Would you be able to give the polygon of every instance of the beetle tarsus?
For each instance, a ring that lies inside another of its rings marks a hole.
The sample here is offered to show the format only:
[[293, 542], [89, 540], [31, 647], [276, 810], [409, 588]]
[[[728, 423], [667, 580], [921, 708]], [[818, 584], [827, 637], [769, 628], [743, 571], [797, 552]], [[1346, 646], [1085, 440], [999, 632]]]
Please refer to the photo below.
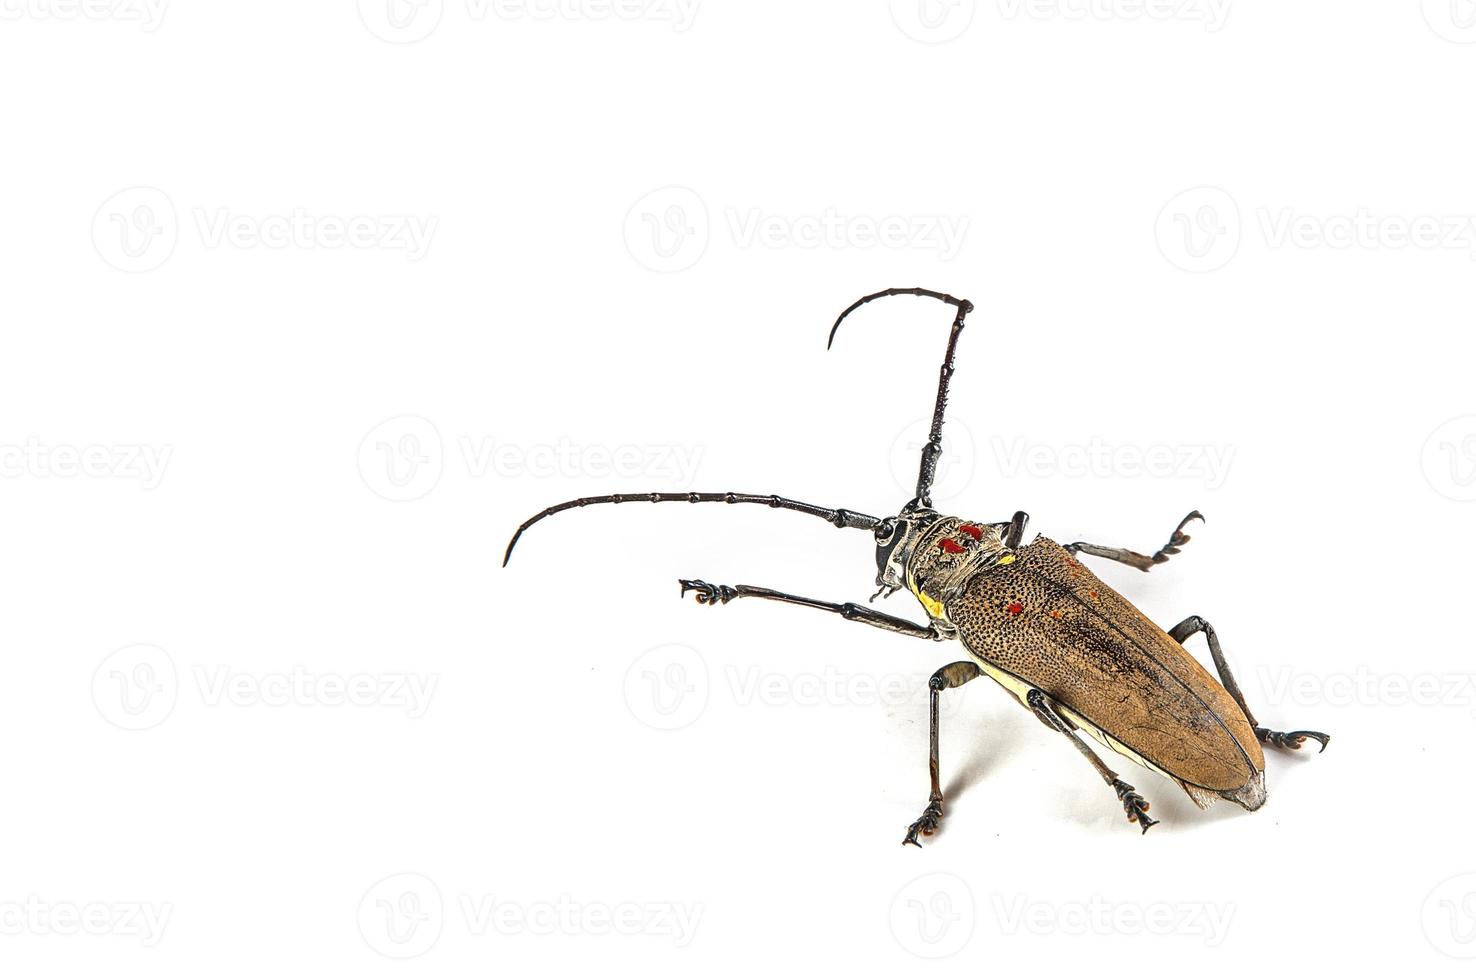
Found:
[[1142, 833], [1146, 834], [1148, 829], [1160, 822], [1147, 815], [1150, 805], [1132, 786], [1119, 778], [1114, 780], [1112, 785], [1126, 812], [1128, 821], [1138, 823]]
[[1303, 730], [1288, 732], [1280, 732], [1257, 726], [1254, 730], [1257, 737], [1262, 743], [1289, 750], [1300, 750], [1307, 738], [1317, 741], [1320, 745], [1319, 754], [1325, 750], [1332, 736], [1320, 732]]
[[941, 798], [932, 798], [920, 818], [909, 826], [903, 845], [910, 844], [922, 848], [917, 835], [930, 836], [937, 832], [941, 824], [943, 814], [941, 802]]
[[1158, 565], [1168, 561], [1171, 556], [1179, 554], [1182, 547], [1190, 541], [1191, 537], [1183, 532], [1183, 528], [1193, 520], [1206, 520], [1199, 511], [1194, 510], [1184, 517], [1171, 535], [1169, 542], [1150, 556], [1135, 552], [1128, 549], [1102, 546], [1084, 542], [1074, 542], [1064, 547], [1073, 556], [1082, 553], [1116, 561], [1146, 572]]
[[679, 580], [679, 581], [681, 588], [681, 594], [684, 598], [688, 591], [696, 591], [695, 599], [700, 604], [715, 605], [719, 603], [725, 604], [738, 596], [738, 592], [732, 586], [720, 585], [715, 586], [703, 580]]

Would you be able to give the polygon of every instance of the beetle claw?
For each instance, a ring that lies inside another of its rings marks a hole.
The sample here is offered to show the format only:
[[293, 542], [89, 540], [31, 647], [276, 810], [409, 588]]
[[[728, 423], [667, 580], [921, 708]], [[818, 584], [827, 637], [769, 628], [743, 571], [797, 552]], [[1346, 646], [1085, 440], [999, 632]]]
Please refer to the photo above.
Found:
[[932, 799], [920, 818], [909, 826], [903, 845], [909, 844], [922, 848], [917, 838], [920, 832], [923, 836], [930, 836], [937, 832], [942, 820], [942, 812], [941, 801]]
[[1261, 742], [1280, 748], [1292, 750], [1300, 750], [1306, 739], [1312, 739], [1320, 743], [1319, 754], [1324, 751], [1330, 742], [1331, 736], [1321, 732], [1302, 730], [1290, 732], [1279, 732], [1260, 727], [1256, 727], [1255, 733]]
[[1115, 779], [1112, 785], [1124, 807], [1128, 821], [1139, 824], [1142, 833], [1146, 834], [1149, 828], [1161, 822], [1148, 816], [1150, 805], [1141, 795], [1137, 793], [1134, 787], [1120, 779]]

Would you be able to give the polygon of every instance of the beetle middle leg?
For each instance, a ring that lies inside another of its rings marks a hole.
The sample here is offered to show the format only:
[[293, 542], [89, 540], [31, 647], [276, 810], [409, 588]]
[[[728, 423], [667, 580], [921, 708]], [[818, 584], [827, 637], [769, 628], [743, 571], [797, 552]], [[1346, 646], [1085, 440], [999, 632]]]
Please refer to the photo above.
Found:
[[1215, 667], [1226, 689], [1240, 707], [1258, 739], [1263, 743], [1280, 748], [1299, 750], [1308, 738], [1320, 743], [1319, 753], [1325, 749], [1330, 741], [1330, 736], [1321, 732], [1301, 730], [1289, 732], [1273, 731], [1259, 725], [1249, 708], [1224, 656], [1217, 634], [1210, 623], [1197, 615], [1187, 617], [1169, 631], [1170, 637], [1182, 645], [1189, 637], [1201, 632], [1205, 635]]
[[939, 763], [939, 697], [941, 691], [961, 686], [982, 674], [981, 668], [971, 661], [959, 661], [941, 668], [932, 675], [929, 681], [929, 708], [930, 716], [929, 761], [931, 788], [929, 802], [921, 817], [911, 824], [902, 843], [922, 847], [917, 838], [919, 834], [930, 836], [939, 828], [943, 815], [942, 805], [943, 795], [940, 782]]
[[1082, 542], [1075, 542], [1065, 546], [1066, 550], [1074, 555], [1080, 552], [1120, 562], [1147, 572], [1156, 565], [1165, 562], [1172, 556], [1179, 553], [1181, 547], [1191, 539], [1182, 529], [1192, 520], [1204, 521], [1203, 515], [1196, 510], [1186, 516], [1175, 529], [1168, 542], [1151, 556], [1141, 554], [1127, 549], [1103, 546]]
[[1129, 821], [1138, 823], [1143, 833], [1158, 822], [1147, 815], [1150, 804], [1116, 773], [1104, 764], [1076, 732], [1075, 727], [1058, 713], [1052, 700], [1040, 690], [1032, 688], [1027, 694], [1025, 701], [1043, 723], [1067, 737], [1088, 760], [1102, 777], [1113, 789], [1123, 806]]

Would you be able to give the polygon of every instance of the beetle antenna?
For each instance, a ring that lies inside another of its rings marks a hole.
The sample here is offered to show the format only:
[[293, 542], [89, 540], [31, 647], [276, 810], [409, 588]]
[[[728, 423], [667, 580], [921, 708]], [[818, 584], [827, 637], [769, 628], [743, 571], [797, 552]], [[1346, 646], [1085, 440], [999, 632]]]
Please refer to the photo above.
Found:
[[954, 306], [957, 311], [950, 334], [942, 367], [928, 443], [923, 447], [916, 494], [909, 508], [931, 508], [930, 490], [935, 478], [938, 459], [942, 450], [941, 437], [950, 383], [954, 368], [956, 345], [966, 317], [974, 308], [970, 301], [939, 292], [918, 287], [888, 289], [862, 297], [845, 310], [837, 319], [830, 333], [827, 345], [829, 349], [842, 322], [853, 312], [872, 300], [901, 295], [912, 295], [933, 298]]
[[772, 508], [792, 510], [820, 517], [839, 528], [855, 528], [873, 530], [884, 523], [881, 519], [845, 509], [831, 509], [774, 495], [759, 495], [728, 492], [714, 493], [653, 492], [646, 494], [618, 494], [580, 498], [552, 506], [529, 519], [519, 526], [508, 545], [502, 565], [507, 564], [513, 549], [524, 532], [532, 525], [545, 518], [569, 509], [607, 503], [646, 502], [652, 503], [671, 502], [703, 503], [709, 502], [761, 504]]

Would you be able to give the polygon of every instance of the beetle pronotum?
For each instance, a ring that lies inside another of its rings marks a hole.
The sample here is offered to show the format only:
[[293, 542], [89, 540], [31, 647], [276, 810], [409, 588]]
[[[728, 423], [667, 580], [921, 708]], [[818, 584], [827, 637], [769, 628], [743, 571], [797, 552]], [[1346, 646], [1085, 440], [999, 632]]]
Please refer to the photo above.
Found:
[[[1192, 615], [1166, 632], [1077, 561], [1078, 553], [1113, 560], [1146, 571], [1174, 556], [1189, 539], [1183, 527], [1201, 516], [1196, 510], [1183, 519], [1164, 546], [1151, 555], [1081, 542], [1063, 546], [1043, 536], [1023, 542], [1027, 514], [1018, 511], [1006, 522], [976, 522], [938, 514], [930, 503], [957, 345], [972, 303], [943, 293], [917, 287], [890, 289], [863, 297], [841, 313], [830, 333], [828, 347], [843, 321], [866, 302], [897, 295], [928, 297], [951, 305], [956, 310], [942, 366], [929, 439], [922, 451], [915, 496], [890, 517], [878, 518], [850, 510], [826, 508], [775, 495], [663, 492], [586, 497], [551, 506], [520, 525], [508, 545], [504, 566], [523, 533], [534, 523], [565, 510], [597, 504], [633, 502], [748, 503], [812, 514], [837, 526], [872, 531], [876, 542], [877, 596], [905, 589], [916, 597], [929, 617], [926, 626], [853, 603], [826, 602], [761, 587], [714, 585], [701, 580], [680, 580], [682, 596], [691, 590], [700, 604], [725, 604], [736, 598], [770, 599], [838, 614], [845, 619], [924, 640], [960, 640], [969, 657], [941, 668], [930, 677], [930, 799], [922, 815], [908, 827], [904, 845], [937, 831], [943, 815], [938, 759], [939, 694], [984, 674], [994, 679], [1049, 728], [1069, 739], [1114, 791], [1129, 820], [1145, 831], [1158, 822], [1148, 816], [1149, 803], [1102, 761], [1078, 733], [1086, 732], [1101, 744], [1177, 782], [1200, 808], [1219, 797], [1256, 811], [1266, 800], [1262, 744], [1298, 750], [1308, 738], [1326, 748], [1330, 736], [1316, 731], [1275, 732], [1258, 725], [1227, 665], [1214, 627]], [[1184, 641], [1204, 633], [1220, 682], [1184, 649]]]

